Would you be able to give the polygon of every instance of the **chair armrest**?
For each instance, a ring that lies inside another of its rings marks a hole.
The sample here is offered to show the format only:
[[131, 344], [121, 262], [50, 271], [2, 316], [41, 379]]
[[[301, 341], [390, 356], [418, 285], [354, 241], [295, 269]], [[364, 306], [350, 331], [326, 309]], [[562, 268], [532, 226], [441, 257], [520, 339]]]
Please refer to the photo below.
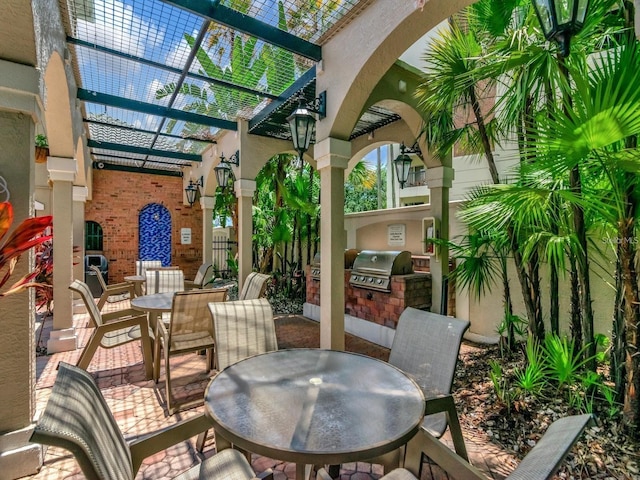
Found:
[[569, 452], [586, 427], [593, 423], [593, 416], [588, 414], [563, 417], [553, 422], [531, 451], [525, 457], [511, 474], [506, 477], [510, 480], [524, 480], [532, 478], [546, 480], [551, 479], [563, 460]]
[[273, 470], [272, 469], [268, 469], [256, 475], [253, 480], [274, 480]]
[[136, 474], [143, 460], [148, 457], [199, 434], [214, 426], [205, 414], [202, 413], [189, 419], [182, 421], [158, 431], [133, 441], [129, 444], [131, 453], [133, 470]]
[[127, 317], [119, 320], [108, 322], [96, 328], [103, 333], [118, 330], [129, 327], [139, 326], [142, 333], [146, 328], [147, 332], [149, 330], [147, 316], [144, 314], [139, 314], [134, 317]]
[[146, 313], [130, 308], [119, 310], [112, 312], [105, 313], [101, 314], [103, 322], [109, 323], [132, 317], [137, 317], [141, 315], [146, 315]]
[[437, 464], [451, 476], [457, 480], [486, 480], [484, 474], [458, 455], [447, 446], [423, 429], [421, 429], [407, 444], [405, 456], [404, 468], [410, 471], [416, 478], [421, 478], [422, 454], [426, 455]]

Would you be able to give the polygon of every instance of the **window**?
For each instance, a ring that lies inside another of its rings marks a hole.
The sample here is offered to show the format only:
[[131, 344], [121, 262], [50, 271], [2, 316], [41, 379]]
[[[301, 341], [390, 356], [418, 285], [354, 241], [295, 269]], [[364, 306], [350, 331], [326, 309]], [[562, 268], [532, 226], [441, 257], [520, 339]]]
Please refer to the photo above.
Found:
[[91, 221], [87, 221], [85, 224], [85, 250], [92, 250], [103, 251], [103, 234], [102, 227], [97, 222]]

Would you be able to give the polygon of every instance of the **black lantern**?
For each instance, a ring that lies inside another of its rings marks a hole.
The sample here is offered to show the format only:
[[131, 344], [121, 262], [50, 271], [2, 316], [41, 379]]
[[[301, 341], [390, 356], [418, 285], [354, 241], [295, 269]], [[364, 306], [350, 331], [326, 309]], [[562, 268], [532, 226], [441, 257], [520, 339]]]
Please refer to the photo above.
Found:
[[198, 187], [203, 187], [203, 177], [201, 176], [199, 180], [195, 182], [190, 178], [189, 185], [185, 188], [185, 192], [189, 205], [191, 206], [195, 203], [197, 196], [198, 191]]
[[230, 163], [236, 166], [239, 166], [239, 151], [236, 151], [228, 160], [223, 156], [225, 155], [221, 153], [219, 165], [214, 168], [214, 170], [219, 187], [220, 186], [224, 189], [227, 187], [229, 180], [233, 175]]
[[547, 40], [553, 40], [557, 41], [560, 47], [560, 52], [563, 57], [568, 56], [570, 51], [570, 40], [571, 36], [580, 31], [584, 24], [589, 4], [589, 0], [533, 0], [532, 2], [542, 28], [544, 35]]
[[316, 119], [314, 114], [318, 114], [320, 118], [324, 118], [326, 114], [326, 92], [322, 92], [311, 105], [303, 105], [303, 97], [298, 97], [298, 105], [292, 114], [287, 117], [294, 147], [301, 160], [304, 153], [308, 150], [314, 130]]
[[412, 162], [411, 157], [406, 153], [412, 153], [421, 155], [419, 149], [406, 147], [403, 143], [401, 143], [400, 150], [400, 154], [393, 162], [395, 166], [397, 178], [400, 184], [400, 189], [404, 188], [404, 184], [407, 182]]

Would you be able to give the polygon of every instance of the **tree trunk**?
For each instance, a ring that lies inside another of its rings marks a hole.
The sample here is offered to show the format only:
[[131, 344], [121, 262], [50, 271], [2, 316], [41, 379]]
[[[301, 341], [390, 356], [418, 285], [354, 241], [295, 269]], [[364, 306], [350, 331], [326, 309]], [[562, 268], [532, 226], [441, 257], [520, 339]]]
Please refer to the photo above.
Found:
[[[638, 331], [640, 324], [640, 302], [637, 273], [635, 264], [636, 246], [634, 241], [634, 218], [630, 217], [620, 223], [620, 245], [625, 308], [624, 315], [625, 337], [626, 341], [625, 362], [626, 384], [623, 408], [623, 421], [630, 434], [635, 437], [640, 437], [640, 338]], [[632, 205], [629, 210], [635, 210]]]
[[569, 253], [570, 273], [571, 297], [571, 321], [570, 328], [575, 348], [579, 350], [583, 347], [582, 326], [582, 314], [580, 306], [580, 297], [578, 275], [576, 260], [574, 253]]
[[491, 177], [494, 184], [499, 184], [500, 181], [489, 137], [486, 128], [483, 115], [477, 97], [475, 86], [469, 87], [469, 92], [471, 104], [476, 120], [479, 135], [480, 135], [485, 157], [487, 161]]
[[515, 327], [512, 320], [513, 316], [513, 308], [508, 275], [506, 258], [504, 256], [501, 261], [502, 267], [503, 297], [504, 311], [505, 320], [507, 323], [507, 346], [509, 351], [511, 352], [515, 350], [516, 343], [515, 334]]
[[625, 395], [625, 383], [626, 379], [625, 370], [625, 342], [626, 338], [625, 327], [625, 307], [623, 277], [621, 258], [622, 255], [620, 242], [618, 242], [616, 249], [615, 294], [611, 341], [611, 352], [610, 357], [611, 361], [610, 376], [615, 388], [615, 400], [619, 403], [623, 404]]

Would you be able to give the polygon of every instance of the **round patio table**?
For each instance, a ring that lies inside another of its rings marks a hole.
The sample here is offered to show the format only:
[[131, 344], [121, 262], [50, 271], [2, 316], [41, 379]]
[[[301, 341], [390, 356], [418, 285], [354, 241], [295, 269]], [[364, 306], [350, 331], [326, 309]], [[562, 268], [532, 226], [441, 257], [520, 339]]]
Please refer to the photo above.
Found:
[[157, 331], [157, 322], [158, 314], [166, 313], [171, 311], [174, 292], [167, 292], [165, 293], [160, 293], [140, 296], [135, 298], [130, 301], [131, 307], [136, 310], [148, 313], [149, 319], [149, 324], [155, 334]]
[[142, 284], [146, 282], [146, 276], [140, 275], [129, 275], [131, 276], [126, 276], [124, 277], [124, 281], [125, 281], [133, 283], [134, 287], [134, 292], [136, 296], [141, 296], [142, 294]]
[[371, 459], [400, 447], [408, 442], [419, 430], [425, 409], [425, 399], [422, 391], [416, 383], [400, 370], [390, 364], [362, 355], [347, 352], [316, 349], [292, 349], [277, 351], [250, 357], [226, 368], [211, 380], [205, 393], [206, 411], [214, 425], [217, 444], [219, 435], [236, 446], [267, 457], [297, 463], [296, 478], [305, 478], [305, 465], [338, 464]]

